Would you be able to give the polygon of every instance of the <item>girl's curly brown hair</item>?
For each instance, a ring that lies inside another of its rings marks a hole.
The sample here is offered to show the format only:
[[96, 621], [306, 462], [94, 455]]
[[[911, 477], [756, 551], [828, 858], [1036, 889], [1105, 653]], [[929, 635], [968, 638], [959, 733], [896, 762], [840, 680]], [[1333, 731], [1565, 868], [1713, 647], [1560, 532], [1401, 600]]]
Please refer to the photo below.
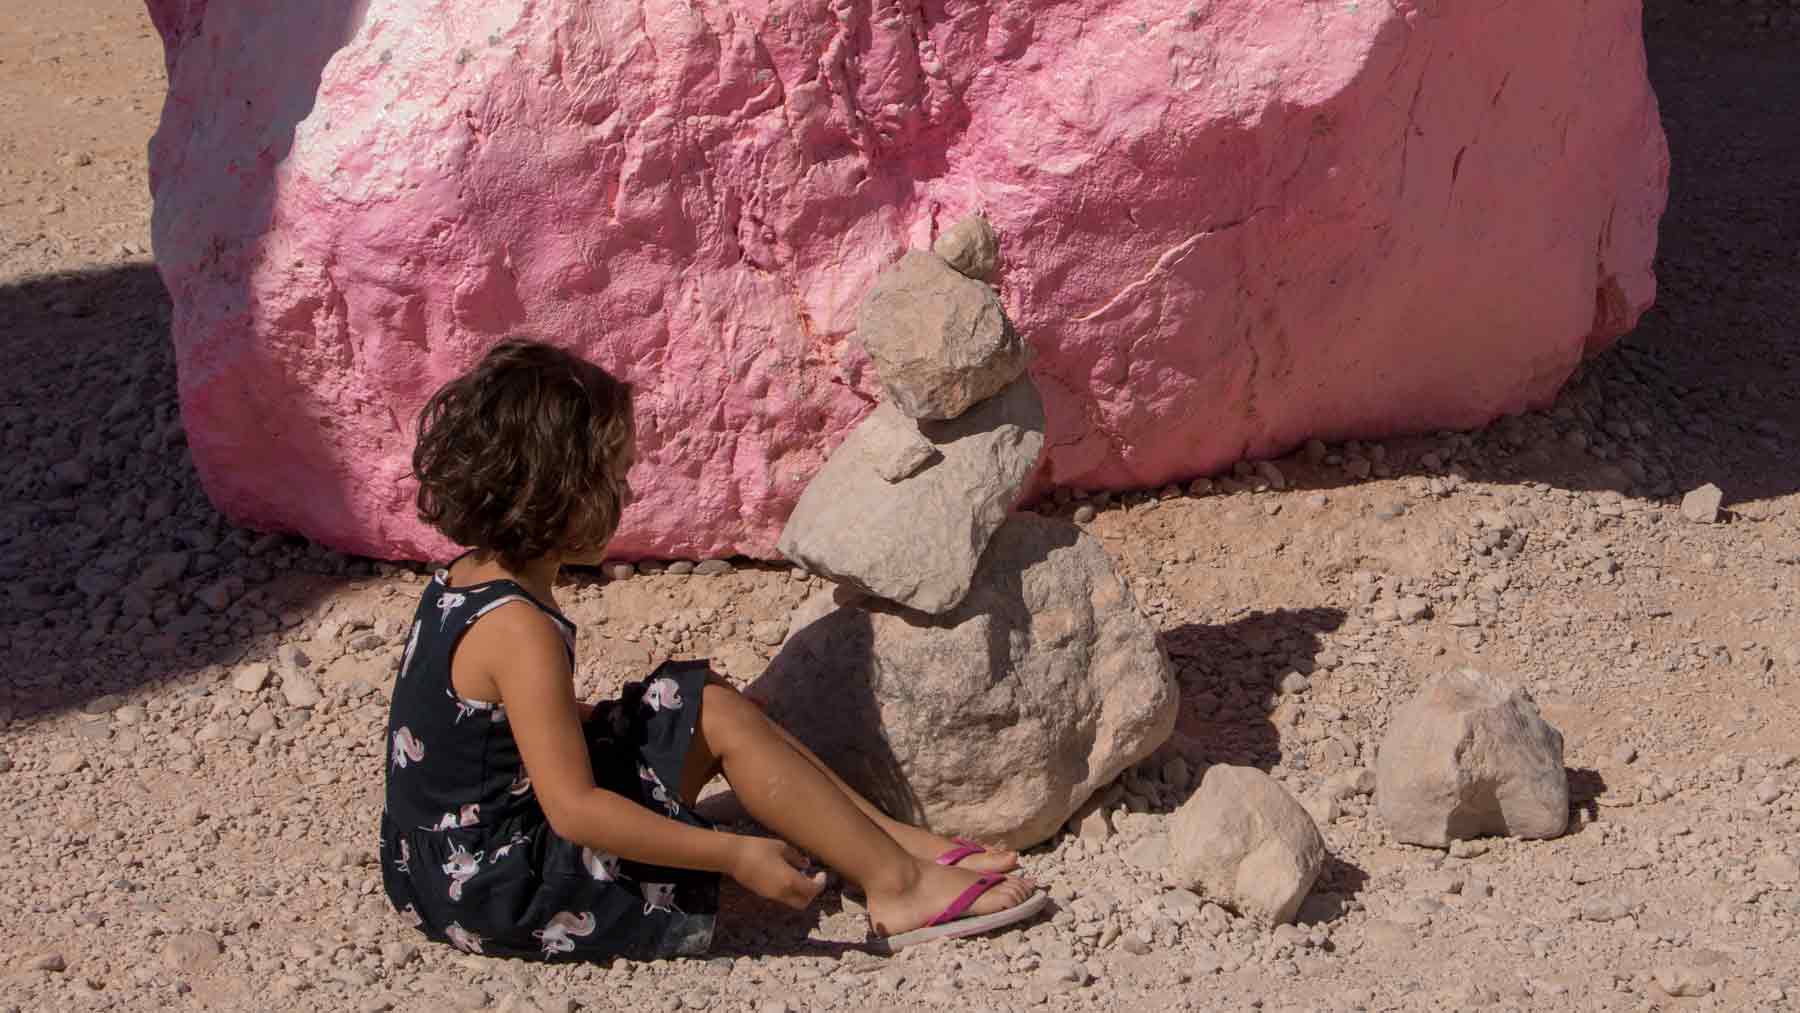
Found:
[[510, 570], [549, 553], [571, 555], [597, 552], [615, 533], [629, 493], [625, 474], [633, 432], [631, 387], [601, 368], [560, 349], [536, 341], [514, 338], [495, 346], [475, 368], [441, 388], [422, 409], [412, 464], [418, 484], [418, 516], [455, 542], [496, 558]]

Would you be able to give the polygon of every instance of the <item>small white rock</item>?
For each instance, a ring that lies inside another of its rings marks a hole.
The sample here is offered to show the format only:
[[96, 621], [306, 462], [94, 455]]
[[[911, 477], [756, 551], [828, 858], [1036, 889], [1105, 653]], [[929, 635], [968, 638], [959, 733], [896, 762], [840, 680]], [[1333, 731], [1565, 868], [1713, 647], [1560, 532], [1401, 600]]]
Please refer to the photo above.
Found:
[[1778, 851], [1771, 851], [1761, 856], [1756, 865], [1757, 874], [1763, 881], [1774, 885], [1789, 886], [1800, 884], [1800, 867], [1792, 857]]
[[1414, 596], [1408, 596], [1400, 599], [1395, 605], [1398, 617], [1403, 622], [1410, 624], [1429, 617], [1432, 613], [1431, 605], [1426, 599]]
[[271, 673], [270, 666], [264, 662], [255, 662], [242, 666], [234, 676], [232, 682], [233, 688], [241, 692], [251, 694], [259, 692], [265, 685]]
[[1716, 522], [1722, 502], [1722, 492], [1716, 485], [1709, 483], [1687, 493], [1681, 504], [1681, 513], [1684, 518], [1695, 523], [1711, 524]]
[[61, 776], [72, 774], [86, 767], [87, 763], [86, 757], [81, 753], [76, 751], [64, 751], [53, 756], [49, 762], [48, 767], [49, 774]]
[[1664, 993], [1672, 997], [1696, 997], [1704, 995], [1712, 991], [1713, 983], [1709, 977], [1697, 968], [1685, 965], [1665, 965], [1657, 969], [1654, 973], [1655, 982]]
[[294, 670], [283, 675], [281, 686], [283, 697], [289, 706], [297, 708], [310, 708], [316, 706], [322, 698], [317, 685], [312, 679]]

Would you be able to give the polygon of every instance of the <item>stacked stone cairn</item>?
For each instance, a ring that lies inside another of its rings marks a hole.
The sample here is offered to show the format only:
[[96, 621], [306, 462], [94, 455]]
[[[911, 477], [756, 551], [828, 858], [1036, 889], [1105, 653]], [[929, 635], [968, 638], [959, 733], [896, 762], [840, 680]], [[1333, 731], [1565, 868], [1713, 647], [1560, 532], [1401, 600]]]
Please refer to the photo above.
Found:
[[1091, 795], [1166, 742], [1175, 726], [1177, 691], [1169, 661], [1101, 543], [1070, 523], [1012, 511], [1043, 453], [1045, 421], [1040, 395], [1026, 371], [1029, 355], [989, 281], [997, 268], [998, 237], [979, 216], [957, 224], [928, 251], [912, 250], [878, 278], [861, 307], [857, 338], [877, 368], [885, 397], [832, 454], [803, 493], [778, 543], [785, 556], [836, 585], [800, 605], [783, 648], [750, 692], [848, 781], [897, 817], [1018, 849], [1050, 838]]

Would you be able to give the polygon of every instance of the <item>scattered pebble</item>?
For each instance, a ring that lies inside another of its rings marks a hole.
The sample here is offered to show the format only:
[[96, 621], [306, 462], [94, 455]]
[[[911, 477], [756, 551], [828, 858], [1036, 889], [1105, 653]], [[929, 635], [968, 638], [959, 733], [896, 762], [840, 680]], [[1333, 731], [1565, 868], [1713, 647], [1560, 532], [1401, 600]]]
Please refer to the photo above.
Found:
[[75, 773], [85, 768], [88, 764], [87, 759], [82, 753], [74, 751], [65, 751], [56, 754], [50, 758], [47, 769], [51, 775], [67, 775]]
[[266, 684], [271, 674], [270, 666], [262, 661], [243, 665], [234, 676], [232, 682], [233, 688], [243, 693], [254, 694], [260, 691]]
[[1687, 493], [1681, 504], [1681, 513], [1684, 518], [1695, 523], [1708, 524], [1716, 523], [1722, 503], [1722, 492], [1717, 485], [1709, 483]]
[[283, 675], [281, 685], [282, 696], [290, 707], [301, 708], [312, 708], [319, 704], [322, 698], [318, 685], [311, 678], [296, 672], [291, 671]]
[[1708, 994], [1713, 988], [1713, 981], [1701, 969], [1685, 965], [1665, 965], [1655, 969], [1654, 978], [1657, 985], [1669, 997], [1696, 997]]

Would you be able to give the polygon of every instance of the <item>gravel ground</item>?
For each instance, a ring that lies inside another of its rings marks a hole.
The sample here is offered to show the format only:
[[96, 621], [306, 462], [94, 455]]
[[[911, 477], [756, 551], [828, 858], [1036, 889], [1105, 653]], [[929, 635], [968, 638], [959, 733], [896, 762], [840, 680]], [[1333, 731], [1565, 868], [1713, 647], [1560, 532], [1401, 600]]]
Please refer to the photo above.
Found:
[[[1184, 705], [1175, 741], [1109, 791], [1107, 809], [1024, 859], [1055, 894], [1054, 915], [1019, 932], [877, 958], [859, 948], [867, 926], [855, 902], [834, 892], [801, 916], [732, 892], [717, 954], [707, 961], [548, 967], [485, 959], [422, 943], [386, 907], [373, 863], [386, 692], [422, 573], [232, 526], [210, 508], [194, 479], [175, 402], [166, 300], [149, 265], [142, 150], [161, 99], [161, 50], [140, 8], [124, 0], [72, 0], [14, 11], [0, 38], [0, 333], [10, 361], [0, 380], [0, 601], [0, 781], [12, 818], [0, 823], [0, 1013], [13, 1010], [878, 1009], [1512, 1010], [1779, 1009], [1800, 1005], [1800, 621], [1800, 342], [1789, 316], [1800, 287], [1800, 141], [1790, 111], [1800, 91], [1792, 6], [1651, 1], [1652, 63], [1674, 149], [1673, 202], [1664, 226], [1661, 304], [1619, 348], [1592, 361], [1554, 406], [1473, 432], [1306, 448], [1289, 458], [1181, 488], [1045, 504], [1086, 524], [1115, 554], [1178, 666]], [[1447, 854], [1392, 844], [1355, 782], [1394, 707], [1431, 674], [1465, 663], [1520, 679], [1566, 736], [1577, 818], [1562, 840], [1462, 844]], [[664, 657], [711, 656], [735, 679], [753, 678], [813, 583], [780, 567], [741, 562], [694, 572], [578, 573], [561, 594], [582, 629], [583, 683], [600, 692]], [[1168, 815], [1213, 761], [1255, 764], [1278, 778], [1319, 816], [1333, 857], [1298, 925], [1266, 932], [1160, 880]], [[1713, 524], [1685, 516], [1682, 495], [1709, 482], [1724, 492]]]

